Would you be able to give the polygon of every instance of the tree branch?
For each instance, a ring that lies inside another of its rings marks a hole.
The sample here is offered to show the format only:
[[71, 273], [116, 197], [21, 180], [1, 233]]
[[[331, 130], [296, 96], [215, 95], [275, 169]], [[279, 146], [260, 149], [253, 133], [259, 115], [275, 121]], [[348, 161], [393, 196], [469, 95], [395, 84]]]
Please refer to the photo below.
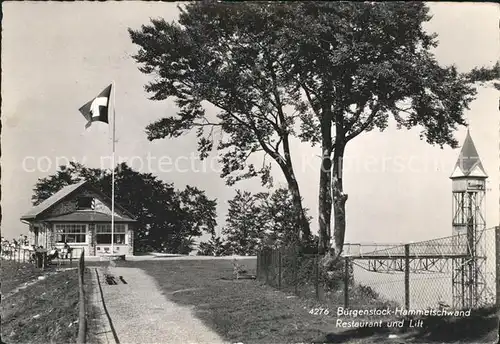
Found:
[[346, 142], [347, 142], [359, 135], [361, 133], [370, 125], [380, 109], [381, 106], [379, 102], [374, 106], [374, 108], [371, 113], [363, 124], [361, 124], [359, 128], [350, 134], [346, 136]]
[[[315, 105], [311, 96], [313, 94], [312, 90], [307, 87], [306, 84], [300, 81], [299, 82], [306, 95], [306, 97], [313, 110], [318, 117], [322, 116], [321, 115], [321, 113], [320, 113], [317, 105]], [[315, 99], [316, 101], [317, 97], [315, 94]]]
[[347, 121], [351, 123], [344, 128], [346, 129], [344, 130], [349, 131], [359, 119], [366, 106], [367, 102], [368, 104], [368, 99], [366, 98], [358, 108], [356, 112], [354, 112], [352, 120], [349, 121]]

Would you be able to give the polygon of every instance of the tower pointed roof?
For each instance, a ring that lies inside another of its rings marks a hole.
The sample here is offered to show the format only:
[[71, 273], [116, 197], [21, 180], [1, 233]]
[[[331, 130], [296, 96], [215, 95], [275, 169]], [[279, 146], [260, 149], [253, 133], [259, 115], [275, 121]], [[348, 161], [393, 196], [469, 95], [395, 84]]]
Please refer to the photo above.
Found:
[[468, 128], [467, 134], [460, 153], [456, 164], [453, 173], [450, 178], [471, 177], [476, 177], [487, 178], [487, 175], [482, 164]]

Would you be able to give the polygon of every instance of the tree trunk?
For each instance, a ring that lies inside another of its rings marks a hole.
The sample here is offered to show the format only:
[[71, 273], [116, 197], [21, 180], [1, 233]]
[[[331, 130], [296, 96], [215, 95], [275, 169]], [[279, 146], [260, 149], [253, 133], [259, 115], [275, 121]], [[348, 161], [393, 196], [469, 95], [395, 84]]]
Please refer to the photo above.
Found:
[[[332, 147], [332, 123], [333, 115], [331, 105], [330, 103], [325, 103], [322, 108], [320, 120], [321, 135], [322, 141], [322, 150], [320, 174], [318, 207], [319, 221], [319, 230], [318, 234], [319, 238], [318, 243], [318, 253], [321, 255], [325, 255], [328, 251], [330, 246], [331, 230], [331, 212], [332, 207], [331, 192], [331, 176], [332, 163], [331, 159]], [[333, 85], [329, 85], [327, 94], [330, 94], [333, 90]]]
[[343, 184], [342, 180], [343, 170], [343, 161], [345, 149], [345, 143], [341, 132], [337, 131], [337, 134], [334, 151], [333, 162], [331, 172], [331, 200], [333, 204], [334, 218], [334, 222], [333, 243], [328, 243], [328, 250], [322, 260], [321, 264], [326, 272], [334, 270], [337, 262], [342, 252], [344, 242], [346, 225], [345, 210], [345, 206], [348, 196], [343, 193]]
[[[294, 175], [293, 170], [287, 169], [288, 170], [285, 174], [289, 189], [291, 193], [292, 197], [292, 201], [295, 208], [296, 209], [297, 219], [300, 229], [297, 233], [296, 238], [298, 241], [306, 240], [310, 238], [310, 225], [306, 217], [302, 204], [302, 199], [297, 181]], [[301, 229], [302, 236], [299, 234]]]
[[345, 144], [342, 142], [337, 142], [335, 148], [332, 175], [332, 192], [334, 216], [334, 231], [333, 235], [334, 239], [334, 250], [333, 254], [335, 259], [339, 257], [342, 251], [344, 242], [346, 225], [345, 210], [345, 206], [348, 196], [349, 195], [343, 193], [343, 161], [345, 148]]
[[[296, 211], [298, 224], [300, 227], [296, 234], [296, 238], [297, 242], [301, 241], [305, 241], [309, 240], [311, 234], [310, 229], [310, 225], [308, 220], [305, 214], [304, 209], [302, 203], [302, 198], [300, 193], [299, 186], [294, 173], [291, 157], [289, 143], [288, 139], [288, 135], [283, 135], [283, 146], [285, 161], [278, 162], [284, 174], [288, 184], [288, 187], [292, 195], [292, 201]], [[300, 234], [300, 229], [302, 232], [302, 237]]]
[[328, 250], [330, 245], [331, 231], [331, 211], [332, 207], [331, 190], [331, 157], [330, 159], [331, 149], [324, 147], [323, 149], [320, 173], [319, 190], [319, 233], [318, 254], [324, 255]]

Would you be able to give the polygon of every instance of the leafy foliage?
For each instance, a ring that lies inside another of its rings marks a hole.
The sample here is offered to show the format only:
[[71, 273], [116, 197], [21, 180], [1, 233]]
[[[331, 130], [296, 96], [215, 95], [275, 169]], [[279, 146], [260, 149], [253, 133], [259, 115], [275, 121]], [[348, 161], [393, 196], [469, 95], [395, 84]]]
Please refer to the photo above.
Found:
[[229, 247], [232, 254], [241, 255], [255, 255], [262, 246], [264, 235], [264, 231], [262, 219], [258, 205], [255, 198], [250, 192], [238, 190], [235, 196], [229, 203], [228, 214], [226, 218], [226, 225], [222, 231], [226, 238]]
[[[422, 24], [430, 19], [427, 6], [420, 2], [369, 3], [342, 2], [338, 3], [306, 3], [294, 7], [294, 17], [301, 17], [303, 21], [294, 20], [284, 39], [291, 47], [287, 64], [293, 69], [307, 99], [308, 104], [303, 104], [304, 116], [315, 118], [316, 128], [313, 132], [321, 135], [321, 119], [331, 114], [330, 123], [324, 123], [329, 128], [335, 124], [334, 137], [339, 136], [345, 143], [363, 132], [376, 128], [383, 130], [388, 126], [389, 114], [403, 128], [422, 127], [422, 135], [430, 144], [457, 144], [452, 135], [453, 130], [457, 124], [464, 124], [462, 116], [474, 92], [464, 75], [459, 74], [454, 67], [440, 67], [430, 50], [437, 45], [436, 36], [423, 31]], [[320, 143], [321, 138], [317, 136], [315, 140]]]
[[220, 236], [212, 235], [211, 239], [207, 242], [201, 242], [198, 246], [198, 250], [197, 255], [210, 256], [222, 256], [230, 254], [230, 251], [228, 243], [225, 243], [223, 239]]
[[[303, 246], [304, 242], [298, 242], [299, 228], [296, 224], [292, 198], [287, 188], [280, 188], [270, 192], [262, 192], [254, 195], [247, 191], [237, 190], [235, 197], [229, 201], [229, 210], [226, 221], [226, 225], [222, 231], [223, 237], [214, 236], [207, 242], [199, 243], [199, 255], [226, 255], [230, 254], [245, 255], [255, 255], [257, 251], [265, 247]], [[310, 221], [310, 217], [306, 218]]]
[[473, 70], [469, 72], [470, 81], [474, 82], [485, 83], [483, 82], [493, 81], [493, 87], [500, 91], [500, 62], [497, 61], [495, 65], [489, 68], [487, 67], [474, 68]]
[[[149, 173], [140, 173], [133, 170], [123, 162], [115, 171], [115, 201], [136, 216], [137, 227], [134, 233], [134, 248], [137, 252], [154, 250], [162, 252], [181, 253], [189, 253], [192, 249], [194, 242], [193, 238], [201, 236], [205, 232], [211, 234], [215, 232], [216, 220], [216, 201], [208, 199], [204, 192], [194, 187], [188, 186], [183, 190], [175, 190], [172, 184], [166, 183]], [[38, 204], [63, 187], [81, 180], [86, 180], [106, 194], [111, 196], [111, 171], [89, 168], [77, 163], [72, 162], [69, 166], [62, 166], [55, 174], [48, 177], [39, 179], [34, 189], [33, 203]]]
[[[190, 4], [183, 8], [178, 23], [168, 23], [160, 19], [151, 19], [151, 25], [143, 25], [140, 30], [129, 30], [133, 42], [140, 47], [135, 59], [141, 65], [140, 70], [147, 74], [151, 74], [155, 79], [146, 86], [146, 91], [153, 94], [151, 100], [161, 100], [173, 97], [180, 110], [176, 115], [161, 119], [146, 128], [149, 140], [173, 137], [195, 130], [199, 139], [198, 148], [201, 158], [206, 158], [213, 149], [218, 150], [222, 167], [222, 176], [230, 186], [243, 179], [260, 176], [263, 185], [271, 186], [273, 181], [270, 175], [271, 163], [268, 157], [281, 169], [293, 194], [294, 206], [297, 210], [297, 221], [305, 237], [310, 235], [309, 225], [303, 213], [300, 193], [292, 165], [289, 140], [295, 133], [295, 121], [298, 115], [288, 114], [286, 108], [294, 104], [289, 82], [289, 72], [275, 61], [284, 58], [278, 48], [279, 38], [273, 31], [275, 15], [266, 5], [248, 3], [237, 6], [205, 2]], [[251, 155], [263, 158], [261, 166], [248, 162]], [[208, 103], [218, 111], [215, 115], [207, 111]]]
[[[292, 198], [290, 191], [286, 188], [279, 188], [271, 192], [262, 192], [255, 195], [257, 203], [261, 225], [264, 229], [264, 246], [277, 247], [287, 246], [293, 244], [299, 244], [298, 239], [300, 228], [298, 228], [296, 221], [296, 216]], [[311, 217], [307, 215], [307, 220], [311, 221]], [[305, 209], [306, 216], [308, 210]]]
[[[465, 124], [463, 113], [475, 96], [474, 79], [492, 77], [487, 70], [477, 70], [470, 75], [459, 73], [454, 66], [446, 67], [439, 65], [431, 50], [437, 45], [436, 35], [427, 33], [422, 25], [430, 19], [428, 6], [421, 2], [277, 2], [232, 4], [213, 2], [197, 2], [182, 7], [178, 23], [169, 23], [157, 18], [137, 31], [129, 30], [132, 39], [140, 48], [135, 58], [141, 71], [155, 78], [145, 87], [155, 101], [173, 97], [180, 109], [177, 115], [162, 119], [148, 126], [147, 131], [149, 139], [176, 137], [195, 129], [199, 138], [199, 152], [204, 158], [215, 148], [221, 153], [222, 175], [230, 185], [244, 178], [260, 176], [264, 185], [271, 185], [267, 160], [258, 168], [247, 161], [251, 155], [270, 156], [282, 171], [291, 193], [297, 222], [308, 240], [310, 233], [292, 163], [289, 141], [292, 136], [321, 147], [319, 198], [319, 224], [322, 253], [329, 250], [331, 243], [331, 216], [334, 211], [334, 255], [338, 256], [342, 251], [346, 227], [345, 205], [348, 198], [343, 189], [343, 169], [341, 163], [348, 143], [362, 133], [376, 129], [384, 131], [392, 120], [400, 129], [420, 128], [420, 138], [434, 145], [456, 147], [458, 143], [453, 135], [458, 126]], [[207, 103], [220, 111], [215, 115], [209, 114]]]

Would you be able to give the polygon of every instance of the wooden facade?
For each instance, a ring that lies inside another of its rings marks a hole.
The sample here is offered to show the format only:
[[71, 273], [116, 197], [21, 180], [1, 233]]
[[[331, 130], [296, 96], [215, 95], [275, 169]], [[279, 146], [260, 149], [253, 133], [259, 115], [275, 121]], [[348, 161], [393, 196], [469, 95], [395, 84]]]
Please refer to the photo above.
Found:
[[[20, 220], [29, 225], [30, 237], [30, 243], [38, 247], [41, 246], [49, 250], [57, 248], [61, 250], [66, 242], [72, 248], [74, 255], [79, 255], [83, 249], [86, 256], [96, 256], [108, 254], [133, 255], [135, 220], [133, 216], [121, 206], [115, 203], [114, 224], [113, 238], [111, 238], [111, 199], [86, 182], [82, 182], [65, 187], [49, 198], [33, 208], [25, 215]], [[111, 252], [111, 240], [113, 240], [113, 252]]]

